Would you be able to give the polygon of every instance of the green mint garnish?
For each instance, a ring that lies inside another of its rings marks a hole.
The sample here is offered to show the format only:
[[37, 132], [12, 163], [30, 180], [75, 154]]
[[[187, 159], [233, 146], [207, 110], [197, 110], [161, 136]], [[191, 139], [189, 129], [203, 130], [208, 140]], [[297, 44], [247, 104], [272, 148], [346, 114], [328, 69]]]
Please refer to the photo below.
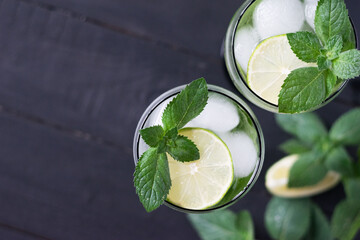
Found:
[[315, 15], [315, 30], [316, 34], [308, 32], [299, 32], [286, 34], [292, 50], [299, 59], [305, 62], [317, 64], [318, 68], [303, 68], [292, 71], [285, 80], [279, 95], [279, 112], [288, 113], [296, 113], [313, 109], [326, 100], [333, 92], [339, 80], [345, 80], [354, 78], [360, 75], [360, 50], [354, 49], [354, 36], [353, 31], [345, 4], [343, 0], [319, 0]]
[[279, 111], [286, 113], [294, 113], [308, 110], [313, 108], [317, 106], [322, 103], [324, 99], [326, 94], [325, 78], [325, 72], [319, 70], [315, 67], [306, 67], [297, 69], [291, 72], [285, 80], [279, 95]]
[[318, 38], [317, 37], [314, 33], [306, 32], [298, 32], [296, 33], [291, 33], [287, 34], [287, 37], [289, 41], [291, 48], [295, 54], [298, 58], [305, 62], [311, 63], [312, 62], [316, 62], [319, 55], [320, 55], [322, 47]]
[[139, 198], [145, 209], [149, 212], [154, 210], [160, 206], [165, 200], [171, 186], [171, 180], [166, 152], [176, 160], [183, 162], [187, 162], [196, 160], [200, 158], [199, 151], [195, 144], [187, 138], [178, 134], [178, 130], [185, 126], [186, 124], [201, 113], [207, 103], [208, 95], [207, 83], [203, 77], [194, 81], [187, 86], [169, 103], [164, 111], [162, 118], [163, 127], [159, 125], [140, 130], [140, 134], [144, 141], [150, 147], [140, 158], [137, 164], [134, 175], [134, 184]]

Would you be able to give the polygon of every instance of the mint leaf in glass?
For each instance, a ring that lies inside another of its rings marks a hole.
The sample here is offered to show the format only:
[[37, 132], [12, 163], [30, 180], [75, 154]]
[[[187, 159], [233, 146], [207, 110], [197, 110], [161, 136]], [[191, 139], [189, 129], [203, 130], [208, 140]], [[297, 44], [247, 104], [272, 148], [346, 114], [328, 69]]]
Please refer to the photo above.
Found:
[[299, 156], [298, 160], [294, 163], [290, 170], [289, 177], [288, 187], [292, 188], [308, 186], [314, 185], [323, 179], [327, 173], [327, 169], [319, 158], [319, 154], [315, 154], [314, 152], [310, 152]]
[[305, 236], [308, 230], [310, 225], [311, 209], [311, 203], [309, 199], [288, 199], [276, 197], [273, 197], [269, 203], [266, 208], [265, 217], [265, 222], [266, 228], [269, 234], [273, 239], [282, 240], [298, 240]]
[[321, 120], [316, 114], [312, 113], [301, 113], [303, 114], [289, 115], [281, 114], [275, 116], [277, 124], [285, 131], [295, 136], [303, 142], [311, 144], [317, 143], [319, 139], [327, 135], [327, 130], [325, 126]]
[[349, 200], [347, 199], [338, 204], [335, 209], [331, 222], [331, 228], [333, 236], [339, 239], [344, 240], [352, 240], [360, 228], [360, 205], [358, 200]]
[[328, 70], [327, 70], [325, 74], [326, 74], [326, 98], [331, 96], [330, 95], [334, 92], [334, 89], [337, 83], [337, 78], [332, 71]]
[[316, 107], [322, 103], [325, 99], [326, 91], [325, 80], [325, 76], [324, 71], [320, 71], [315, 67], [306, 67], [297, 69], [291, 72], [285, 80], [279, 95], [279, 111], [285, 113], [295, 113], [308, 110]]
[[196, 160], [200, 158], [199, 151], [194, 143], [186, 137], [184, 136], [179, 135], [176, 139], [172, 140], [169, 142], [173, 141], [174, 144], [169, 144], [167, 148], [167, 152], [176, 160], [183, 162], [187, 162]]
[[136, 190], [141, 202], [147, 211], [149, 212], [159, 207], [165, 200], [170, 189], [171, 181], [167, 157], [166, 153], [168, 153], [175, 159], [182, 162], [189, 162], [200, 158], [199, 152], [197, 146], [187, 138], [178, 134], [178, 130], [201, 113], [207, 103], [208, 95], [207, 85], [204, 77], [194, 81], [187, 86], [168, 104], [163, 114], [162, 119], [164, 127], [160, 126], [154, 126], [140, 130], [140, 134], [144, 141], [150, 147], [140, 158], [136, 166], [134, 177], [134, 183]]
[[319, 0], [317, 8], [315, 15], [315, 30], [317, 35], [324, 45], [326, 44], [328, 40], [334, 36], [343, 36], [346, 34], [348, 18], [348, 12], [346, 8], [345, 4], [343, 0]]
[[341, 53], [338, 58], [333, 61], [333, 68], [334, 74], [343, 79], [351, 79], [356, 77], [360, 75], [360, 51], [356, 49], [352, 49]]
[[153, 126], [145, 129], [141, 129], [140, 132], [140, 134], [142, 138], [145, 142], [148, 145], [152, 147], [156, 147], [162, 139], [164, 135], [164, 131], [162, 127], [158, 125], [157, 126]]
[[326, 53], [326, 57], [330, 60], [332, 60], [338, 57], [342, 50], [343, 46], [343, 40], [341, 36], [337, 35], [336, 35], [332, 37], [326, 42], [325, 48], [327, 52]]
[[336, 121], [333, 125], [330, 131], [330, 139], [340, 144], [349, 145], [359, 145], [360, 143], [360, 108], [357, 108], [350, 111], [343, 115], [338, 119]]
[[136, 192], [139, 196], [140, 200], [144, 207], [148, 212], [152, 211], [160, 206], [164, 201], [169, 191], [171, 186], [171, 182], [168, 165], [168, 161], [165, 153], [158, 154], [156, 148], [150, 148], [141, 156], [136, 166], [134, 177], [134, 183], [136, 188]]
[[320, 55], [319, 57], [318, 55], [317, 62], [318, 68], [320, 71], [328, 69], [331, 67], [332, 63], [329, 59], [322, 55]]
[[186, 125], [190, 121], [201, 113], [207, 103], [208, 95], [208, 91], [206, 82], [204, 78], [199, 79], [195, 80], [191, 83], [172, 100], [167, 106], [164, 111], [162, 118], [162, 122], [165, 130], [168, 130], [177, 127], [177, 129], [180, 129]]
[[310, 32], [297, 32], [295, 33], [291, 33], [287, 34], [287, 37], [292, 50], [300, 60], [310, 63], [312, 62], [316, 62], [319, 55], [320, 55], [320, 51], [322, 47], [319, 41], [319, 40], [315, 34]]
[[307, 152], [311, 150], [309, 146], [300, 141], [296, 139], [291, 139], [281, 144], [279, 147], [282, 151], [288, 154], [299, 154]]

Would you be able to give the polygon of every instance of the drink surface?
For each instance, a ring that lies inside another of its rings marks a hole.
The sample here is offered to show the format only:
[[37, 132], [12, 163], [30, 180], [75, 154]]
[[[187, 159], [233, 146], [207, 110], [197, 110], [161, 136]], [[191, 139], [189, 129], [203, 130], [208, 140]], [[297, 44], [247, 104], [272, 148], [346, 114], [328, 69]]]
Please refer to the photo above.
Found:
[[[251, 90], [261, 98], [274, 105], [277, 105], [278, 97], [282, 85], [288, 74], [283, 74], [294, 70], [294, 65], [298, 68], [313, 66], [317, 64], [307, 64], [299, 60], [301, 62], [295, 62], [296, 55], [291, 51], [289, 43], [283, 44], [281, 38], [276, 39], [276, 36], [287, 34], [302, 31], [315, 32], [314, 19], [318, 0], [257, 0], [252, 2], [241, 17], [235, 33], [233, 50], [237, 67], [241, 77]], [[253, 67], [260, 57], [254, 55], [264, 55], [265, 61], [258, 64], [254, 70]], [[258, 80], [264, 82], [268, 82], [268, 84], [252, 84]], [[334, 92], [338, 90], [342, 83], [340, 81]], [[266, 41], [269, 46], [265, 48], [262, 46]], [[272, 38], [273, 42], [267, 41]], [[257, 74], [260, 72], [265, 74]], [[260, 52], [259, 48], [262, 48]]]
[[[225, 204], [232, 200], [241, 193], [248, 184], [252, 177], [257, 164], [260, 160], [259, 138], [258, 133], [250, 116], [240, 105], [230, 98], [220, 93], [209, 91], [209, 96], [208, 103], [202, 113], [197, 117], [188, 123], [184, 128], [200, 128], [209, 130], [215, 134], [225, 143], [229, 150], [232, 158], [234, 173], [234, 179], [229, 189], [217, 206]], [[155, 125], [162, 125], [161, 118], [164, 110], [167, 105], [173, 98], [174, 96], [166, 99], [161, 103], [155, 107], [148, 117], [144, 124], [143, 128], [149, 127]], [[138, 148], [139, 156], [148, 149], [148, 145], [140, 138]]]

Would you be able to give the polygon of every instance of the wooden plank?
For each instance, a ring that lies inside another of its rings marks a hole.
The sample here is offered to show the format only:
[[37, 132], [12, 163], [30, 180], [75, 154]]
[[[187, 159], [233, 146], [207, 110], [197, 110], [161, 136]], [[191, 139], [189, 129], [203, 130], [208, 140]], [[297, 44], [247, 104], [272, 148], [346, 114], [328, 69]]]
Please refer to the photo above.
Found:
[[150, 102], [163, 92], [173, 87], [186, 83], [198, 77], [203, 76], [207, 77], [209, 83], [220, 84], [233, 90], [232, 84], [226, 78], [226, 74], [222, 67], [222, 61], [206, 62], [201, 59], [167, 49], [102, 28], [70, 18], [58, 12], [54, 12], [22, 2], [9, 0], [3, 0], [0, 9], [0, 70], [2, 77], [0, 81], [0, 103], [5, 106], [80, 130], [104, 137], [112, 141], [119, 142], [123, 141], [130, 144], [137, 120]]
[[[87, 17], [94, 18], [113, 26], [127, 30], [132, 33], [149, 38], [156, 41], [161, 41], [172, 44], [180, 48], [184, 47], [196, 52], [208, 54], [214, 56], [218, 56], [220, 47], [228, 25], [232, 16], [244, 1], [233, 1], [229, 0], [221, 1], [206, 1], [198, 0], [188, 1], [166, 0], [149, 1], [145, 0], [129, 1], [101, 0], [79, 0], [75, 1], [69, 0], [34, 0], [34, 2], [44, 3], [54, 7], [64, 8], [81, 14]], [[357, 13], [360, 6], [359, 1], [354, 1], [346, 0], [350, 15], [353, 19], [356, 26], [360, 26], [360, 18]]]

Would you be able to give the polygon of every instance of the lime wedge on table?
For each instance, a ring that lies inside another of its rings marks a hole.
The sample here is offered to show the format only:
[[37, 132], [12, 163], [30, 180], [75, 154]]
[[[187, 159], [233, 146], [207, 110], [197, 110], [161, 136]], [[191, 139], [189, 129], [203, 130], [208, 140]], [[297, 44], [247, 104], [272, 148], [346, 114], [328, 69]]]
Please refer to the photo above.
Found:
[[258, 95], [264, 99], [276, 105], [278, 104], [278, 95], [285, 80], [290, 72], [296, 69], [305, 67], [318, 66], [314, 63], [307, 63], [300, 60], [292, 51], [286, 35], [279, 35], [264, 40], [257, 46], [249, 60], [247, 74], [247, 81], [250, 88]]
[[327, 190], [333, 187], [338, 183], [340, 179], [340, 175], [333, 171], [329, 171], [325, 177], [320, 182], [315, 185], [311, 186], [295, 188], [288, 188], [287, 186], [289, 175], [290, 170], [292, 166], [298, 159], [298, 155], [290, 155], [280, 160], [274, 164], [270, 167], [266, 174], [265, 180], [265, 184], [268, 191], [275, 195], [282, 197], [293, 198], [297, 198], [310, 196], [318, 194]]
[[230, 152], [225, 143], [216, 135], [209, 130], [198, 128], [187, 128], [179, 130], [179, 134], [187, 137], [195, 143], [199, 150], [200, 154], [200, 159], [192, 162], [184, 163], [175, 160], [168, 154], [171, 181], [172, 185], [167, 200], [172, 203], [181, 207], [189, 209], [205, 209], [218, 203], [226, 193], [230, 187], [233, 181], [233, 164]]

